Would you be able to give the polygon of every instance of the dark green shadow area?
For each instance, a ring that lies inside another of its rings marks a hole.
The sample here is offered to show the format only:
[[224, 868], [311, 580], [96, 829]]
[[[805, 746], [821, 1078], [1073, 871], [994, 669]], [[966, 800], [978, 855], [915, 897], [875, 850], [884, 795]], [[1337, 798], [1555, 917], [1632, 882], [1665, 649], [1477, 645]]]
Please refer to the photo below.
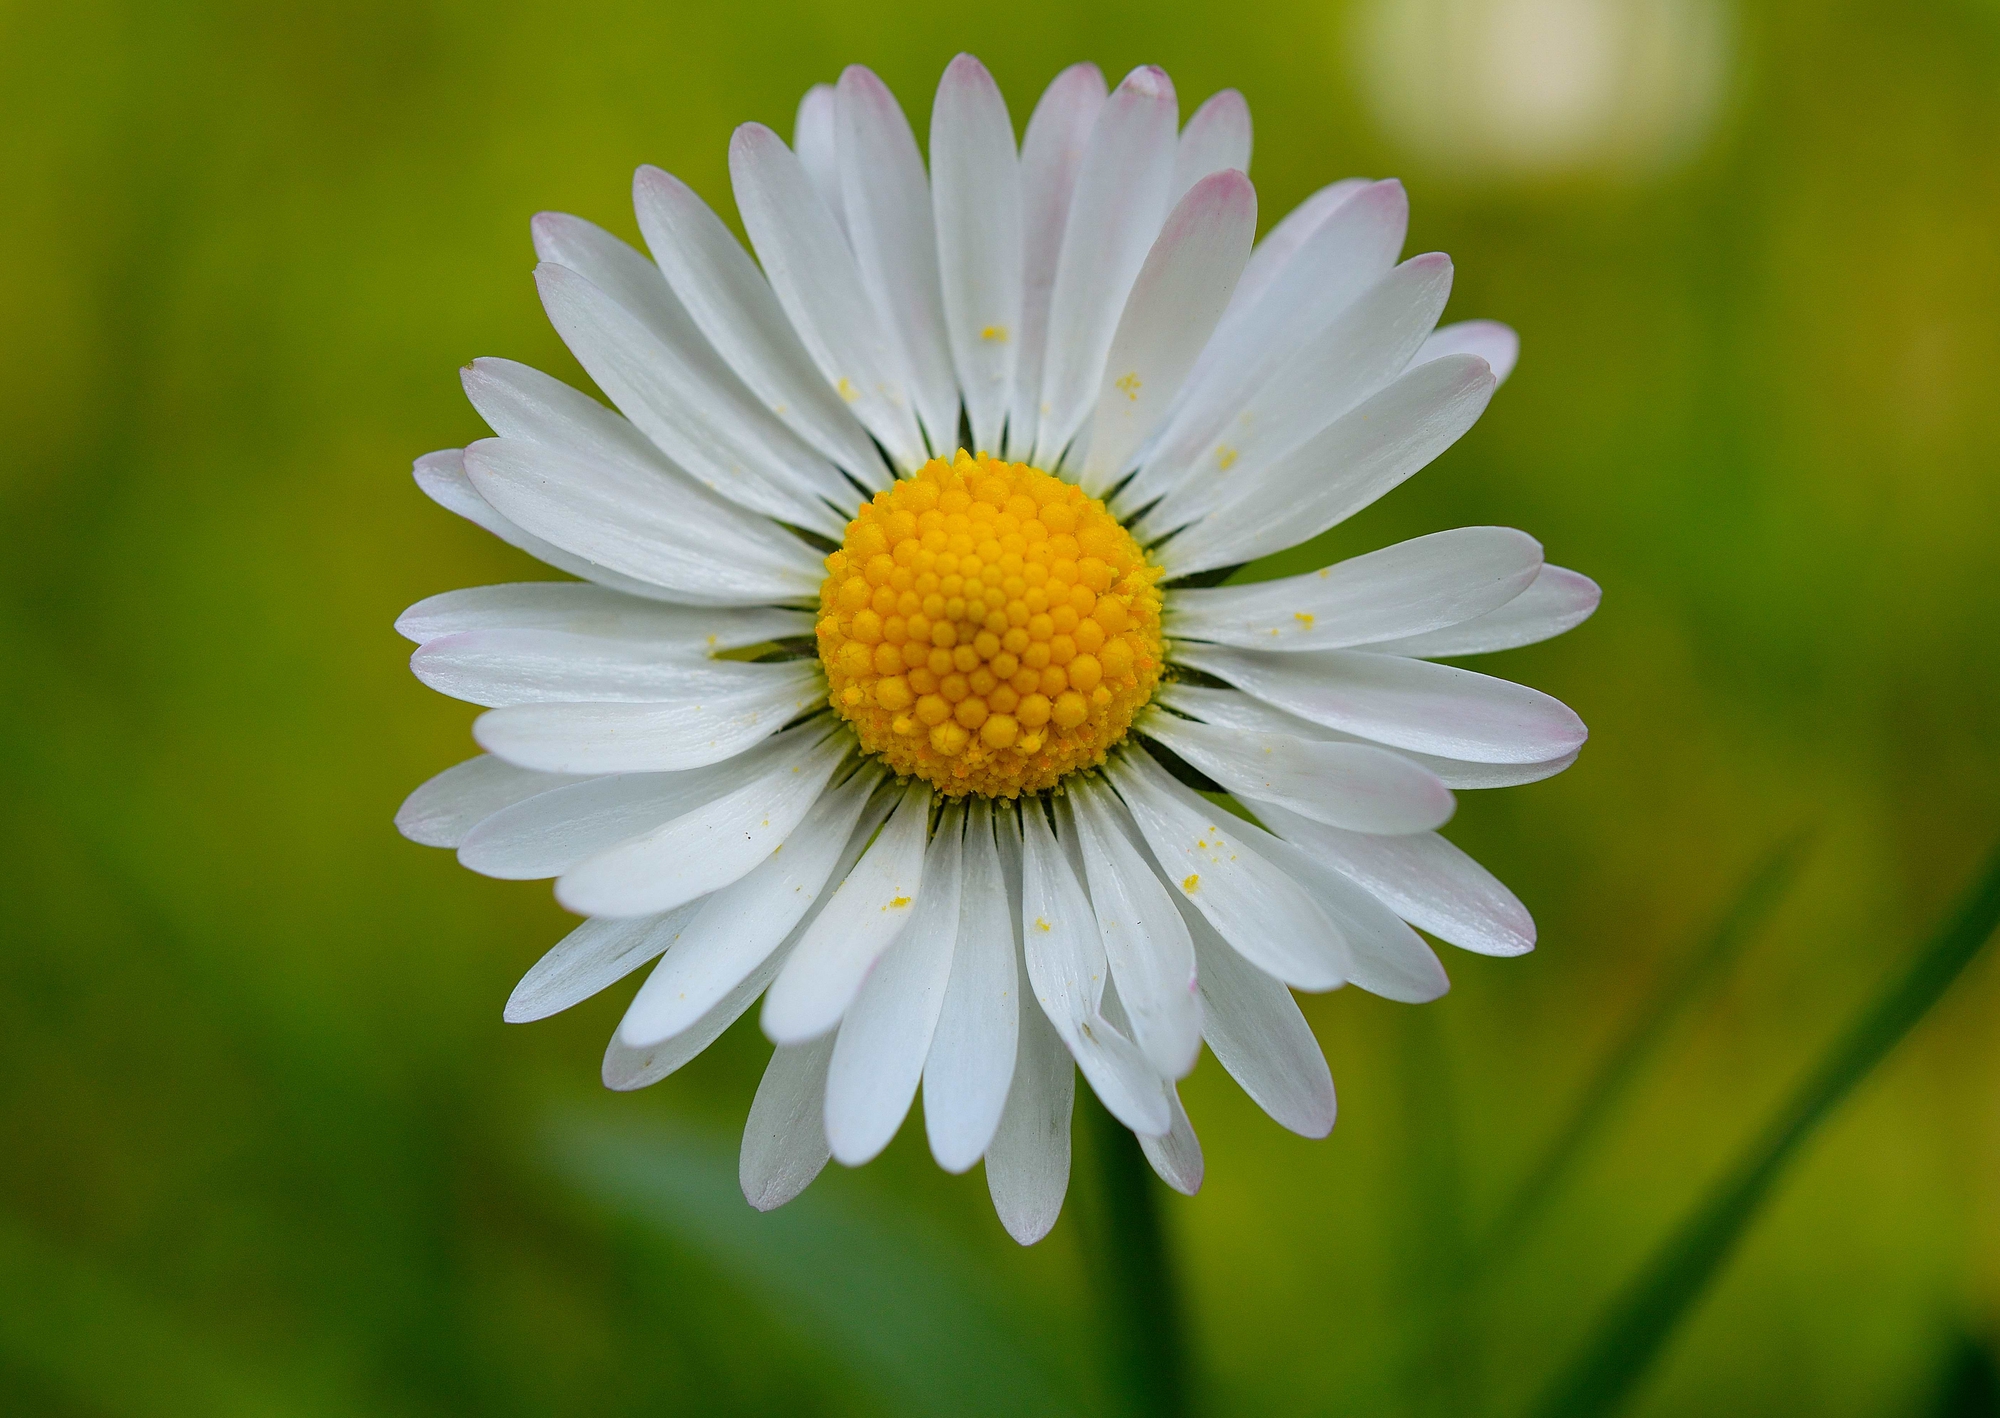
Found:
[[798, 1340], [841, 1368], [895, 1411], [913, 1414], [1078, 1415], [1099, 1410], [1100, 1402], [1049, 1333], [1039, 1331], [1026, 1302], [955, 1240], [913, 1215], [874, 1206], [850, 1189], [837, 1193], [822, 1180], [783, 1208], [761, 1214], [746, 1204], [738, 1184], [735, 1141], [686, 1123], [621, 1121], [586, 1110], [558, 1114], [544, 1131], [553, 1169], [596, 1206], [700, 1258], [764, 1304]]

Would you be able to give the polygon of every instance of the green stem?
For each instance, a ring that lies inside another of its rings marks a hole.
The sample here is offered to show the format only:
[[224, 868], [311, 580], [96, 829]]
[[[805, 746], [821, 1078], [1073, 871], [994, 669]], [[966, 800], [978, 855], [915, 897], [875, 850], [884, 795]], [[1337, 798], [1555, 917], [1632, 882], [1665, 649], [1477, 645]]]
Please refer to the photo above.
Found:
[[1672, 1235], [1629, 1289], [1612, 1306], [1576, 1360], [1562, 1373], [1533, 1412], [1541, 1418], [1596, 1418], [1616, 1411], [1721, 1268], [1791, 1160], [1827, 1117], [1931, 1009], [1979, 952], [2000, 922], [2000, 852], [1996, 852], [1978, 881], [1913, 962], [1870, 1003], [1826, 1053], [1698, 1209]]
[[1085, 1236], [1092, 1270], [1105, 1312], [1105, 1326], [1117, 1380], [1128, 1397], [1130, 1411], [1146, 1418], [1184, 1418], [1193, 1411], [1189, 1357], [1178, 1291], [1159, 1206], [1161, 1189], [1135, 1136], [1109, 1114], [1086, 1086], [1077, 1091], [1089, 1134], [1088, 1154], [1094, 1180]]

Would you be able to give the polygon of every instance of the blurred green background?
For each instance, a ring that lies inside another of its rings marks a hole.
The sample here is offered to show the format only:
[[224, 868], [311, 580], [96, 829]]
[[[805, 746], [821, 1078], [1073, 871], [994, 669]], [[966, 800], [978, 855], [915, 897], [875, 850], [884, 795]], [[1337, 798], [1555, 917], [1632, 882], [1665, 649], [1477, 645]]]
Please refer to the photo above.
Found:
[[[1082, 1169], [1057, 1232], [1028, 1252], [1004, 1238], [979, 1178], [938, 1173], [914, 1125], [871, 1167], [829, 1171], [795, 1207], [760, 1218], [734, 1194], [734, 1140], [767, 1051], [749, 1018], [692, 1067], [641, 1096], [604, 1095], [597, 1063], [629, 985], [543, 1025], [501, 1025], [511, 983], [565, 927], [544, 884], [489, 882], [395, 836], [389, 818], [409, 788], [469, 752], [470, 709], [420, 688], [390, 621], [425, 594], [538, 574], [526, 559], [424, 501], [406, 474], [412, 456], [482, 435], [454, 372], [474, 355], [511, 355], [583, 382], [536, 307], [526, 219], [545, 207], [581, 213], [636, 241], [627, 183], [641, 161], [679, 172], [730, 217], [724, 144], [745, 118], [789, 130], [799, 93], [853, 61], [877, 68], [924, 131], [937, 74], [960, 48], [986, 59], [1022, 122], [1045, 81], [1072, 60], [1167, 66], [1184, 105], [1234, 85], [1252, 101], [1263, 225], [1335, 176], [1402, 175], [1414, 197], [1409, 251], [1449, 250], [1460, 272], [1449, 318], [1495, 316], [1523, 332], [1522, 366], [1475, 431], [1420, 478], [1334, 534], [1338, 554], [1464, 522], [1520, 525], [1605, 586], [1603, 611], [1578, 633], [1490, 663], [1565, 698], [1594, 730], [1580, 764], [1545, 785], [1465, 796], [1450, 834], [1511, 883], [1540, 919], [1540, 950], [1515, 962], [1448, 953], [1454, 992], [1421, 1010], [1347, 991], [1306, 1001], [1344, 1102], [1332, 1139], [1310, 1144], [1269, 1123], [1207, 1058], [1183, 1088], [1210, 1162], [1200, 1197], [1166, 1200], [1206, 1408], [1216, 1414], [1518, 1412], [1581, 1341], [1591, 1320], [1974, 871], [2000, 821], [2000, 397], [2000, 9], [1988, 0], [1412, 0], [1408, 3], [741, 3], [7, 3], [0, 7], [1, 322], [0, 611], [0, 1413], [703, 1414], [1105, 1410]], [[1988, 1350], [2000, 1310], [2000, 971], [1985, 959], [1820, 1136], [1637, 1397], [1643, 1414], [1995, 1412]], [[1519, 1227], [1504, 1218], [1618, 1038], [1648, 1013], [1773, 844], [1810, 828], [1806, 866], [1767, 924], [1675, 1014], [1605, 1128]]]

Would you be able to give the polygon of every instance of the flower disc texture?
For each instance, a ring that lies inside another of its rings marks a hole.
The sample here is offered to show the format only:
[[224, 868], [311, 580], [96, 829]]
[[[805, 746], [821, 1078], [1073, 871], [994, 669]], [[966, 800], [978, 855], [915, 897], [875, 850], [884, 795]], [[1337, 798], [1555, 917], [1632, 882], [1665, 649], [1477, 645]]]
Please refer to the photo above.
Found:
[[947, 68], [932, 108], [928, 167], [895, 97], [861, 67], [805, 96], [792, 145], [753, 123], [731, 140], [730, 177], [755, 259], [687, 186], [652, 167], [634, 180], [645, 255], [577, 217], [536, 217], [537, 284], [552, 323], [615, 410], [521, 364], [482, 358], [463, 381], [493, 437], [417, 460], [426, 494], [573, 579], [484, 587], [430, 597], [400, 618], [424, 683], [480, 706], [477, 756], [419, 787], [397, 817], [403, 833], [495, 878], [554, 878], [558, 900], [587, 919], [530, 970], [506, 1005], [516, 1022], [552, 1015], [650, 964], [603, 1060], [610, 1087], [641, 1088], [693, 1058], [756, 1003], [776, 1049], [751, 1109], [741, 1157], [745, 1196], [766, 1209], [796, 1196], [832, 1157], [858, 1165], [888, 1145], [921, 1087], [931, 1151], [953, 1172], [982, 1161], [999, 1218], [1024, 1243], [1052, 1227], [1068, 1184], [1070, 1113], [1077, 1070], [1173, 1187], [1198, 1189], [1202, 1154], [1176, 1090], [1203, 1046], [1279, 1124], [1318, 1137], [1334, 1124], [1333, 1081], [1292, 993], [1354, 985], [1405, 1002], [1436, 998], [1448, 981], [1418, 929], [1467, 950], [1506, 956], [1533, 948], [1534, 922], [1509, 890], [1438, 834], [1461, 790], [1534, 782], [1570, 765], [1586, 735], [1574, 713], [1538, 691], [1439, 662], [1553, 637], [1593, 612], [1598, 588], [1505, 527], [1443, 531], [1287, 579], [1225, 584], [1234, 568], [1309, 540], [1389, 492], [1468, 430], [1515, 362], [1514, 333], [1485, 320], [1438, 327], [1453, 269], [1441, 254], [1401, 259], [1408, 203], [1395, 181], [1335, 181], [1255, 239], [1248, 108], [1234, 91], [1208, 99], [1184, 125], [1167, 75], [1141, 67], [1110, 91], [1093, 65], [1064, 70], [1040, 99], [1021, 139], [986, 69], [962, 55]]

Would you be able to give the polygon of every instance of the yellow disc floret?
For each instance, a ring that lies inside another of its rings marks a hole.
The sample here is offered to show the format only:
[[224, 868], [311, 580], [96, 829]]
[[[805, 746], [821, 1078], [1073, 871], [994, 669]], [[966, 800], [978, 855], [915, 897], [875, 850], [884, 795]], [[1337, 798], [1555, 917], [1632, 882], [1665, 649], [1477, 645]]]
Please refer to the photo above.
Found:
[[853, 724], [862, 745], [899, 774], [921, 777], [948, 795], [1014, 796], [1051, 788], [1067, 774], [1099, 764], [1152, 695], [1163, 664], [1157, 571], [1101, 502], [1042, 470], [961, 452], [954, 463], [934, 460], [858, 509], [842, 547], [827, 558], [817, 633], [834, 709]]

